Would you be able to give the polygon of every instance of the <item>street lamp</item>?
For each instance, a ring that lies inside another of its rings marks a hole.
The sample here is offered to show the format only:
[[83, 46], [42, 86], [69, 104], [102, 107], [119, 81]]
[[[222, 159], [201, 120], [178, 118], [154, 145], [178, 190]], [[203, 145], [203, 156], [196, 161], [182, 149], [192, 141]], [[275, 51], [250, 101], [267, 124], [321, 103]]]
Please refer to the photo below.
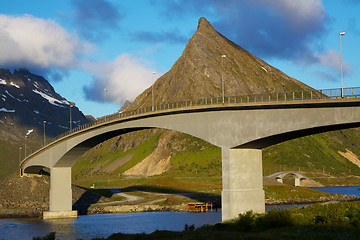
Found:
[[152, 73], [152, 83], [153, 81], [152, 88], [152, 111], [154, 111], [154, 75], [157, 73], [153, 72]]
[[29, 130], [28, 130], [25, 136], [25, 144], [24, 155], [25, 153], [24, 158], [26, 158], [27, 154], [27, 145], [26, 140], [29, 135], [33, 132], [33, 129]]
[[26, 158], [27, 154], [26, 147], [26, 143], [27, 135], [25, 135], [25, 140], [24, 153], [24, 158]]
[[341, 98], [345, 97], [344, 96], [343, 93], [343, 80], [342, 65], [342, 56], [341, 41], [341, 36], [346, 34], [344, 33], [346, 32], [341, 32], [339, 33], [340, 39], [340, 62], [341, 78]]
[[222, 101], [223, 105], [225, 101], [224, 94], [225, 96], [224, 91], [224, 86], [223, 71], [223, 58], [227, 57], [225, 56], [227, 55], [222, 55], [221, 58], [221, 73], [222, 89]]
[[44, 139], [44, 147], [46, 144], [46, 135], [45, 128], [46, 122], [44, 119], [43, 124], [43, 131], [44, 137], [43, 135]]
[[70, 130], [72, 130], [72, 113], [71, 108], [75, 106], [75, 103], [71, 102], [70, 103]]
[[22, 148], [20, 146], [19, 149], [19, 167], [21, 163], [21, 152]]
[[104, 105], [105, 119], [105, 123], [106, 121], [106, 92], [108, 91], [105, 87], [104, 89]]

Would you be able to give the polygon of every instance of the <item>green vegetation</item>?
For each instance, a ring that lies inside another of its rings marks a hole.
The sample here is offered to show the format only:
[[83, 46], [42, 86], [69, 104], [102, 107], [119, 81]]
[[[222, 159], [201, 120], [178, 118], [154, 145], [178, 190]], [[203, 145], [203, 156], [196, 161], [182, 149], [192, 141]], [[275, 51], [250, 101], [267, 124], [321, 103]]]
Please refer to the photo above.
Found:
[[265, 149], [263, 153], [263, 162], [264, 176], [269, 175], [272, 173], [285, 170], [301, 171], [308, 177], [334, 177], [353, 175], [360, 175], [360, 168], [349, 160], [340, 155], [338, 151], [343, 152], [351, 151], [355, 156], [360, 156], [360, 152], [358, 146], [360, 141], [359, 129], [350, 129], [344, 130], [330, 132], [314, 135], [304, 137], [281, 143]]
[[289, 202], [294, 201], [302, 201], [306, 200], [309, 202], [316, 201], [323, 198], [328, 198], [339, 197], [342, 195], [330, 193], [326, 193], [315, 190], [309, 188], [301, 187], [297, 187], [286, 185], [276, 185], [274, 186], [264, 186], [265, 195], [267, 200], [270, 201], [285, 201]]
[[53, 232], [49, 233], [49, 234], [42, 237], [33, 237], [33, 240], [55, 240], [56, 238], [56, 232]]
[[[97, 147], [95, 152], [93, 148], [92, 150], [96, 153], [91, 152], [85, 155], [78, 161], [76, 163], [73, 168], [73, 176], [75, 181], [78, 179], [82, 179], [85, 177], [89, 177], [89, 172], [92, 178], [93, 174], [95, 179], [100, 178], [101, 180], [101, 176], [107, 175], [111, 178], [117, 178], [125, 171], [129, 169], [134, 166], [148, 156], [154, 149], [156, 145], [159, 138], [159, 134], [153, 134], [150, 139], [143, 142], [139, 145], [126, 151], [119, 151], [111, 152], [110, 148], [111, 144], [102, 144]], [[107, 172], [102, 170], [107, 166], [117, 160], [127, 158], [125, 157], [129, 157], [129, 161], [125, 162], [116, 169]], [[90, 160], [86, 157], [91, 156]]]

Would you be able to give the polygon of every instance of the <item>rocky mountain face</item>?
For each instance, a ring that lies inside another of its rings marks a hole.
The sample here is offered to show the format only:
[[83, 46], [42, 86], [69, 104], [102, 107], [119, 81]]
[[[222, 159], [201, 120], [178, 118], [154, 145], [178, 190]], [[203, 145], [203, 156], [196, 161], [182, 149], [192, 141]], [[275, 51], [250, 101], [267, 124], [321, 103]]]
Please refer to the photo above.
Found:
[[[17, 168], [19, 160], [23, 158], [25, 153], [25, 141], [27, 142], [26, 153], [30, 153], [43, 144], [44, 140], [44, 125], [45, 127], [45, 141], [70, 129], [70, 104], [74, 105], [62, 97], [58, 94], [47, 80], [40, 76], [33, 74], [26, 70], [16, 70], [12, 73], [6, 69], [0, 69], [0, 145], [1, 149], [0, 162], [2, 165], [0, 172], [0, 177], [8, 174], [12, 172]], [[89, 122], [79, 109], [75, 106], [71, 106], [71, 110], [72, 128]]]
[[[222, 85], [222, 76], [224, 81], [225, 96], [230, 96], [267, 93], [281, 92], [303, 90], [310, 90], [312, 88], [297, 80], [288, 76], [247, 51], [217, 32], [205, 18], [200, 18], [197, 30], [188, 43], [180, 58], [176, 61], [171, 70], [159, 78], [154, 84], [154, 100], [155, 104], [175, 102], [196, 99], [221, 96]], [[137, 97], [132, 105], [129, 109], [151, 106], [152, 102], [152, 95], [151, 97], [152, 86]]]
[[[288, 76], [242, 48], [216, 31], [205, 18], [200, 18], [197, 30], [188, 43], [180, 58], [176, 61], [171, 70], [159, 78], [154, 84], [154, 104], [168, 103], [187, 100], [221, 96], [221, 80], [223, 76], [226, 96], [306, 90], [313, 90], [312, 88], [293, 78]], [[172, 174], [221, 175], [221, 153], [220, 149], [201, 140], [178, 132], [156, 129], [152, 129], [120, 136], [103, 143], [90, 151], [72, 168], [76, 179], [104, 174], [117, 176], [122, 175], [149, 176], [161, 174]], [[291, 159], [293, 166], [299, 166], [298, 163], [307, 163], [301, 167], [312, 171], [328, 169], [326, 162], [337, 161], [342, 166], [346, 166], [340, 171], [358, 171], [358, 167], [354, 165], [347, 159], [341, 157], [337, 148], [344, 150], [342, 146], [351, 137], [351, 144], [347, 144], [350, 151], [358, 153], [356, 149], [352, 147], [356, 142], [360, 142], [360, 138], [356, 137], [359, 131], [344, 131], [339, 134], [330, 134], [329, 136], [337, 136], [331, 145], [333, 149], [324, 147], [324, 135], [286, 142], [264, 151], [264, 163], [267, 168], [283, 166]], [[152, 86], [140, 94], [131, 105], [127, 104], [122, 110], [134, 110], [139, 108], [152, 106]], [[291, 152], [295, 158], [290, 159], [286, 151]], [[326, 156], [327, 160], [323, 160], [322, 156]], [[306, 155], [306, 161], [301, 160]], [[312, 162], [319, 160], [319, 164]], [[292, 160], [296, 159], [296, 164]], [[312, 151], [316, 149], [321, 151]]]

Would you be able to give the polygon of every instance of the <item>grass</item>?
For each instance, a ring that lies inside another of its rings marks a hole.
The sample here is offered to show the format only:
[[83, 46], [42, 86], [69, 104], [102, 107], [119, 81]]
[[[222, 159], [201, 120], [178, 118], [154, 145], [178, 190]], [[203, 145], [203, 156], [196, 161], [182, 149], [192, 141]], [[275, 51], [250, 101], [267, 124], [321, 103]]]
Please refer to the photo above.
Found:
[[293, 202], [306, 200], [309, 202], [316, 201], [323, 198], [334, 198], [342, 196], [338, 194], [328, 193], [321, 192], [313, 189], [302, 187], [297, 187], [286, 185], [275, 185], [273, 186], [264, 186], [265, 196], [268, 201], [295, 201]]
[[[81, 158], [73, 167], [73, 178], [75, 181], [81, 178], [89, 177], [89, 171], [91, 171], [98, 168], [100, 170], [94, 171], [94, 174], [91, 174], [90, 177], [94, 176], [94, 179], [102, 179], [103, 174], [108, 176], [105, 178], [116, 178], [122, 173], [134, 166], [148, 156], [154, 149], [159, 138], [159, 134], [154, 134], [149, 140], [145, 141], [135, 148], [129, 150], [124, 152], [118, 151], [110, 153], [106, 153], [110, 151], [104, 147], [102, 149], [100, 146], [101, 151], [94, 153], [98, 156], [95, 156], [100, 160], [94, 161], [89, 161], [86, 155]], [[111, 173], [101, 172], [102, 169], [116, 160], [124, 158], [130, 155], [132, 156], [130, 160], [123, 165], [118, 168], [119, 169], [114, 169]], [[104, 154], [104, 156], [101, 155]]]
[[318, 134], [304, 137], [281, 143], [271, 147], [267, 148], [263, 151], [263, 167], [265, 176], [278, 171], [287, 170], [300, 171], [306, 173], [312, 173], [309, 175], [319, 176], [319, 174], [337, 177], [351, 175], [360, 175], [360, 168], [339, 154], [338, 151], [345, 152], [347, 148], [359, 157], [360, 153], [358, 148], [359, 138], [359, 129], [348, 129], [346, 130], [342, 130]]

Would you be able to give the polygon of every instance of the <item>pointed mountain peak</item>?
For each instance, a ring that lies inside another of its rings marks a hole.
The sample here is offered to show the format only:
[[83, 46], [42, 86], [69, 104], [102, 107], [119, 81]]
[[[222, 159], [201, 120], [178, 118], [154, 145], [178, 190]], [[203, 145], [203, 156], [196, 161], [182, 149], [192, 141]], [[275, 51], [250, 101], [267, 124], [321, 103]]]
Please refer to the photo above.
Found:
[[198, 22], [198, 27], [197, 29], [205, 28], [209, 28], [213, 29], [212, 25], [210, 23], [205, 17], [201, 17]]
[[206, 18], [200, 17], [196, 33], [191, 37], [182, 54], [169, 71], [157, 80], [153, 85], [154, 95], [152, 97], [152, 88], [147, 89], [134, 100], [133, 104], [127, 109], [132, 110], [137, 108], [151, 106], [153, 97], [155, 104], [178, 102], [186, 100], [196, 99], [221, 96], [222, 91], [222, 79], [224, 79], [224, 91], [225, 95], [230, 96], [275, 92], [298, 91], [312, 88], [288, 76], [282, 72], [266, 63], [216, 31]]
[[195, 32], [194, 36], [201, 35], [203, 35], [207, 37], [215, 37], [222, 34], [220, 34], [218, 33], [206, 18], [202, 17], [201, 17], [198, 22], [198, 25], [196, 33]]

